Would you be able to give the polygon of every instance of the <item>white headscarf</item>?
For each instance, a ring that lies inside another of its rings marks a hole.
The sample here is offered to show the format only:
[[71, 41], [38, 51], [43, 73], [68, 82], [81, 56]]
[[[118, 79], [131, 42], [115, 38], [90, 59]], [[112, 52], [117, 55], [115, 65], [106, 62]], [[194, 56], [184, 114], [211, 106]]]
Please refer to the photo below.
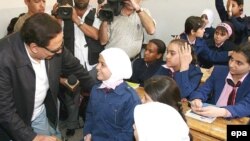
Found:
[[205, 28], [210, 27], [212, 26], [214, 19], [214, 14], [212, 10], [210, 9], [207, 9], [203, 10], [201, 15], [206, 14], [208, 19], [208, 23], [205, 27]]
[[108, 48], [101, 52], [100, 55], [104, 58], [105, 62], [111, 73], [111, 77], [107, 80], [103, 81], [103, 85], [106, 87], [114, 89], [118, 85], [122, 82], [123, 82], [123, 79], [128, 79], [131, 77], [132, 73], [132, 67], [130, 59], [128, 55], [122, 49], [118, 48]]
[[[189, 135], [189, 128], [186, 123], [178, 112], [177, 110], [170, 106], [169, 105], [158, 102], [147, 102], [149, 103], [138, 105], [136, 106], [134, 110], [134, 116], [135, 124], [137, 131], [139, 141], [168, 141], [166, 140], [173, 141], [188, 141], [190, 140]], [[173, 128], [173, 127], [177, 127], [178, 128]]]

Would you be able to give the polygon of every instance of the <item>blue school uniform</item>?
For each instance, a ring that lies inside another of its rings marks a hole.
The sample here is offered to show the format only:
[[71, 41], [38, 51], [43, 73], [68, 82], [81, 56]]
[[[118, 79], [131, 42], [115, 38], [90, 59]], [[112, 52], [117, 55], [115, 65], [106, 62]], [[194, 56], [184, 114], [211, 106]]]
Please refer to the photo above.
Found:
[[233, 25], [235, 36], [235, 44], [239, 45], [240, 44], [246, 41], [247, 41], [248, 34], [247, 31], [248, 30], [247, 27], [247, 18], [245, 15], [243, 18], [239, 17], [233, 17], [233, 15], [230, 19], [228, 16], [228, 14], [225, 8], [223, 0], [215, 0], [215, 5], [220, 18], [222, 22], [227, 21], [231, 22]]
[[[206, 102], [209, 98], [211, 99], [209, 103], [214, 104], [214, 106], [217, 102], [220, 96], [226, 82], [226, 78], [229, 72], [229, 67], [227, 66], [215, 66], [211, 75], [204, 84], [190, 95], [190, 100], [196, 99], [200, 99], [204, 102]], [[248, 74], [245, 78], [242, 83], [239, 87], [237, 91], [235, 102], [235, 105], [231, 105], [223, 107], [226, 108], [230, 112], [233, 118], [250, 116], [250, 86], [249, 88], [250, 80], [250, 74]]]
[[[207, 42], [208, 48], [214, 51], [218, 52], [227, 51], [231, 51], [236, 49], [237, 47], [232, 41], [226, 40], [219, 48], [215, 46], [215, 44], [214, 39], [209, 39], [211, 40], [207, 40]], [[227, 62], [213, 62], [206, 60], [205, 60], [202, 58], [200, 58], [199, 62], [201, 67], [206, 68], [210, 68], [214, 65], [228, 65], [228, 63], [229, 59]]]
[[[218, 63], [223, 63], [228, 62], [229, 58], [228, 53], [228, 51], [223, 51], [219, 52], [209, 49], [209, 48], [206, 41], [204, 39], [200, 38], [197, 37], [195, 42], [196, 43], [192, 45], [195, 53], [197, 57], [198, 60], [199, 65], [203, 65], [199, 62], [201, 60], [211, 61], [209, 62]], [[188, 41], [186, 33], [182, 33], [180, 36], [180, 38], [185, 40]]]
[[189, 69], [185, 71], [179, 72], [179, 71], [172, 73], [171, 70], [162, 66], [156, 73], [155, 75], [166, 75], [173, 78], [176, 82], [178, 86], [180, 89], [181, 94], [181, 98], [189, 98], [189, 96], [194, 90], [198, 88], [201, 79], [203, 74], [202, 73], [199, 67], [196, 66], [192, 64], [190, 66], [189, 64]]
[[133, 73], [131, 78], [130, 79], [131, 82], [139, 83], [141, 85], [139, 86], [144, 86], [144, 81], [148, 79], [154, 75], [158, 70], [161, 66], [161, 65], [165, 64], [165, 62], [161, 60], [158, 60], [151, 64], [149, 64], [147, 65], [143, 58], [139, 58], [141, 59], [136, 59], [134, 63], [133, 64]]
[[84, 124], [84, 130], [83, 128], [84, 136], [91, 133], [92, 140], [97, 141], [132, 141], [134, 136], [133, 133], [133, 127], [134, 120], [133, 115], [135, 106], [140, 103], [140, 99], [134, 89], [127, 85], [127, 83], [123, 82], [113, 90], [111, 88], [110, 90], [99, 88], [101, 84], [96, 84], [92, 89], [89, 101], [86, 112], [86, 120]]

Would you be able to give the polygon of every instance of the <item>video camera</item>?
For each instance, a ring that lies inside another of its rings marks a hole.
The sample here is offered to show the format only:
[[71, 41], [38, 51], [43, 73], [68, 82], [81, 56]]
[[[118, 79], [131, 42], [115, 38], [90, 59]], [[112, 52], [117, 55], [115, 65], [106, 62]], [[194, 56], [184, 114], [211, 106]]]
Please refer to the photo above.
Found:
[[[99, 18], [100, 20], [105, 21], [112, 22], [114, 17], [114, 16], [118, 16], [119, 15], [123, 5], [123, 1], [122, 3], [123, 0], [107, 0], [107, 4], [105, 4], [99, 12]], [[100, 4], [103, 3], [104, 0], [98, 0], [99, 5]]]
[[63, 0], [58, 0], [56, 1], [60, 4], [59, 5], [58, 9], [56, 13], [57, 17], [62, 18], [60, 19], [66, 20], [71, 19], [73, 10], [72, 7], [66, 6], [65, 6], [67, 3], [67, 1]]

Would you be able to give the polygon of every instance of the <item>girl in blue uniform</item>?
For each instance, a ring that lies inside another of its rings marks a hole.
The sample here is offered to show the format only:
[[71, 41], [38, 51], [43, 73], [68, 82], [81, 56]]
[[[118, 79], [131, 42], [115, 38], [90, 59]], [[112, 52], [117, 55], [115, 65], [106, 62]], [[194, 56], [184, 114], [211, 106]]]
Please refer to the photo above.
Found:
[[[198, 89], [189, 96], [192, 101], [192, 110], [197, 113], [205, 116], [216, 117], [229, 117], [234, 118], [241, 117], [250, 116], [250, 86], [249, 88], [250, 81], [250, 77], [249, 73], [250, 69], [250, 43], [246, 43], [248, 44], [243, 45], [238, 48], [233, 52], [228, 66], [215, 66], [211, 75], [204, 84]], [[209, 103], [216, 105], [217, 106], [212, 106], [202, 107], [204, 101], [206, 103], [209, 98]]]
[[167, 48], [166, 60], [166, 64], [161, 67], [156, 73], [155, 75], [166, 75], [173, 78], [176, 82], [181, 92], [181, 97], [184, 98], [188, 98], [191, 93], [192, 92], [199, 86], [202, 75], [202, 73], [200, 69], [196, 64], [196, 58], [192, 49], [190, 45], [188, 45], [186, 41], [181, 39], [173, 39], [169, 44]]
[[93, 87], [90, 95], [90, 99], [87, 107], [86, 114], [86, 120], [84, 124], [84, 135], [85, 141], [133, 141], [133, 125], [134, 121], [133, 114], [135, 106], [140, 103], [139, 97], [133, 88], [127, 85], [128, 84], [122, 80], [127, 79], [131, 77], [132, 73], [132, 69], [130, 60], [127, 54], [122, 50], [118, 48], [110, 48], [105, 50], [100, 53], [99, 62], [96, 67], [97, 71], [97, 79], [101, 81], [101, 83], [97, 84]]

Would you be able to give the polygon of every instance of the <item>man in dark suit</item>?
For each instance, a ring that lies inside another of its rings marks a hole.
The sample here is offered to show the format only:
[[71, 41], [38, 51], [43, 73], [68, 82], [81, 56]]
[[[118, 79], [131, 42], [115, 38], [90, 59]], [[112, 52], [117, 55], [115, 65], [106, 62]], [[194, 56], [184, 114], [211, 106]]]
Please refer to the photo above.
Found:
[[60, 133], [58, 130], [58, 110], [59, 106], [57, 97], [59, 85], [59, 78], [61, 74], [67, 76], [73, 73], [80, 81], [81, 87], [87, 91], [90, 90], [94, 82], [88, 73], [79, 62], [63, 45], [63, 34], [61, 26], [57, 21], [47, 14], [43, 13], [37, 13], [26, 20], [20, 32], [15, 33], [0, 40], [0, 65], [0, 130], [0, 137], [1, 141], [9, 140], [24, 141], [57, 140], [54, 136], [60, 137]]

